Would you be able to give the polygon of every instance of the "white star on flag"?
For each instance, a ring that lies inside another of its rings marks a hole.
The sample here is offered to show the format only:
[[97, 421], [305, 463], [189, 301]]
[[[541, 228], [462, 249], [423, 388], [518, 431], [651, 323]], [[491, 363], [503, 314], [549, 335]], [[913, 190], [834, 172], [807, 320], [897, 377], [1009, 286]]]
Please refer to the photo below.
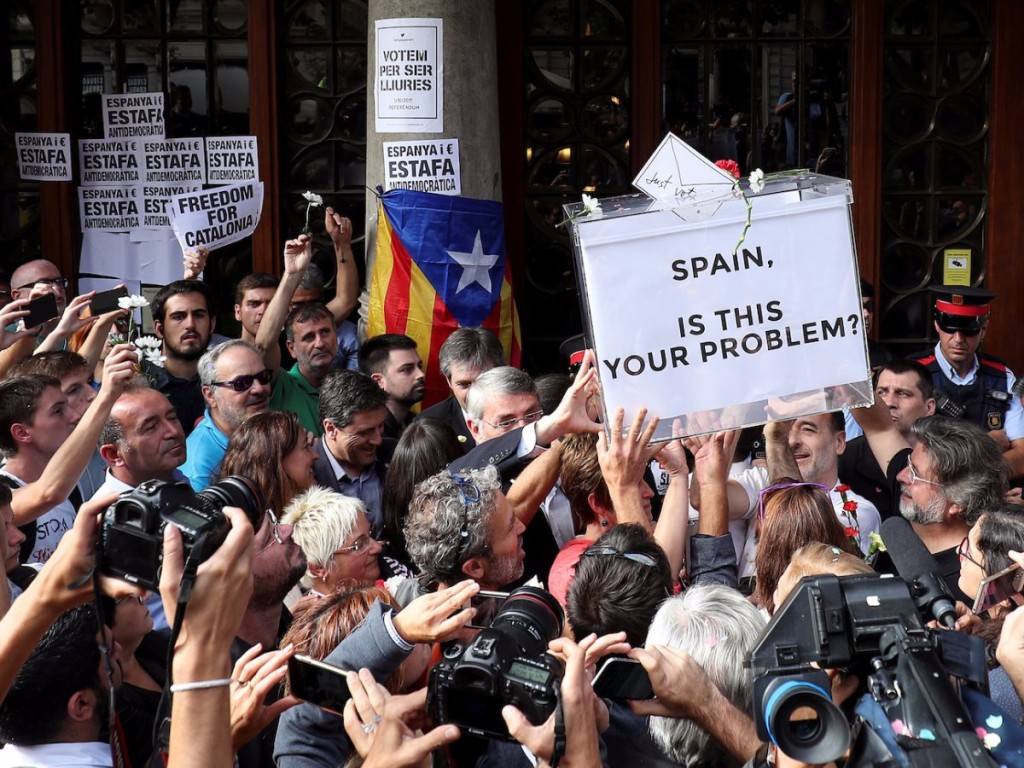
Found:
[[462, 275], [456, 290], [456, 295], [476, 282], [489, 293], [493, 290], [489, 270], [493, 268], [501, 254], [484, 254], [481, 241], [481, 233], [479, 229], [476, 234], [472, 252], [465, 252], [447, 251], [448, 255], [460, 265], [463, 269]]

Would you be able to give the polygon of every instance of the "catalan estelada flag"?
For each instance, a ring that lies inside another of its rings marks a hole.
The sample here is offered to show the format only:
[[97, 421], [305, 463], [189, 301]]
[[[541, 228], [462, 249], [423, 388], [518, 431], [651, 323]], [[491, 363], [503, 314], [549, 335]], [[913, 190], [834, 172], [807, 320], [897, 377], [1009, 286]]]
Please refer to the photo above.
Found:
[[448, 389], [438, 364], [439, 349], [452, 331], [459, 327], [485, 327], [499, 337], [511, 365], [520, 365], [521, 341], [519, 320], [513, 296], [511, 273], [505, 254], [502, 204], [495, 202], [406, 190], [390, 190], [379, 197], [376, 257], [371, 274], [367, 337], [385, 333], [406, 334], [415, 340], [426, 371], [425, 406], [447, 397]]

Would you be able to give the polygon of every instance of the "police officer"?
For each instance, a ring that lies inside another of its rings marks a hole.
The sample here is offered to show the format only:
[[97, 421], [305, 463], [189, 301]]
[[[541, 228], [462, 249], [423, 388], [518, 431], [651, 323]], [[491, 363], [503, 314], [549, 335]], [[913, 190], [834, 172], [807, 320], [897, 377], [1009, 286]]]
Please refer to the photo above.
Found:
[[1013, 477], [1024, 475], [1024, 409], [1020, 400], [1010, 394], [1017, 378], [999, 358], [977, 352], [986, 334], [991, 302], [996, 294], [983, 289], [961, 286], [933, 286], [932, 291], [935, 297], [934, 320], [939, 341], [932, 352], [914, 356], [930, 373], [936, 390], [937, 412], [945, 415], [962, 417], [981, 425], [1001, 446]]

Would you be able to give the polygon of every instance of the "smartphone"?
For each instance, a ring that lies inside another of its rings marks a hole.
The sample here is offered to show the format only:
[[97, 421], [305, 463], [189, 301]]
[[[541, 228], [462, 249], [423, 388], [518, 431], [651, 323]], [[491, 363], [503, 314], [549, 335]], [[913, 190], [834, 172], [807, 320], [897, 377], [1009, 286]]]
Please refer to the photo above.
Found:
[[55, 318], [59, 315], [57, 307], [56, 298], [53, 293], [49, 293], [30, 301], [23, 308], [24, 312], [28, 310], [29, 314], [23, 318], [24, 326], [27, 329], [36, 327]]
[[620, 700], [641, 700], [654, 698], [654, 692], [647, 672], [639, 661], [622, 657], [610, 657], [602, 665], [592, 681], [594, 691], [599, 697]]
[[289, 681], [291, 694], [303, 700], [342, 715], [345, 705], [351, 696], [346, 680], [347, 671], [339, 667], [301, 655], [295, 655], [289, 661]]
[[108, 313], [113, 311], [119, 309], [118, 299], [129, 296], [127, 289], [123, 286], [110, 290], [101, 292], [94, 295], [90, 302], [90, 310], [92, 315], [96, 316]]
[[466, 626], [470, 628], [481, 629], [489, 627], [497, 614], [501, 609], [509, 594], [508, 592], [481, 590], [471, 598], [470, 606], [477, 609], [476, 614]]
[[984, 613], [994, 606], [1021, 593], [1024, 588], [1024, 571], [1018, 563], [1013, 563], [1011, 566], [983, 579], [979, 587], [972, 609], [974, 614]]

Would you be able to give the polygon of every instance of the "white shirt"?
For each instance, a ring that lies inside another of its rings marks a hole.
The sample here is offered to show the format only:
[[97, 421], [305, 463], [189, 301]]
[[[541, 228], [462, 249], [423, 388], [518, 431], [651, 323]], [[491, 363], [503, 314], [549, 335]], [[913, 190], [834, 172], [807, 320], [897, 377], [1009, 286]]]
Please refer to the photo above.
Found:
[[[35, 547], [24, 563], [31, 565], [43, 564], [51, 557], [63, 535], [73, 527], [76, 511], [70, 500], [66, 499], [35, 519], [36, 533]], [[6, 469], [2, 473], [15, 482], [19, 488], [27, 483]]]
[[21, 747], [9, 744], [0, 749], [0, 768], [113, 768], [113, 763], [110, 744], [96, 742], [84, 742], [74, 743], [65, 742]]

